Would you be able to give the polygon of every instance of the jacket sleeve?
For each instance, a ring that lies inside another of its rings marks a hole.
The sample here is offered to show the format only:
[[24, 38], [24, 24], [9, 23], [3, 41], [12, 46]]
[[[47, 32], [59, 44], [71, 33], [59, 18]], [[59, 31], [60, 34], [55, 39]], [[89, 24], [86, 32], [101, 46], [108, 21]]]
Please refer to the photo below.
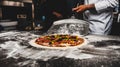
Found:
[[96, 3], [95, 4], [95, 8], [98, 13], [99, 13], [106, 10], [116, 7], [118, 4], [118, 0], [103, 0], [101, 1], [100, 1]]

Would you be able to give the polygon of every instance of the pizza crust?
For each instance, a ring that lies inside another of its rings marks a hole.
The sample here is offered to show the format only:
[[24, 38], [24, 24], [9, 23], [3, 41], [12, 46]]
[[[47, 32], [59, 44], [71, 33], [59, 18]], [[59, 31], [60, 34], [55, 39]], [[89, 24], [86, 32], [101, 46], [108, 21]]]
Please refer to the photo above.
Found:
[[[56, 47], [46, 46], [47, 43], [44, 43], [41, 45], [36, 43], [36, 40], [39, 38], [34, 39], [29, 42], [30, 45], [37, 48], [41, 48], [52, 49], [64, 49], [75, 48], [79, 48], [87, 44], [87, 40], [85, 38], [81, 37], [79, 38], [81, 38], [85, 41], [84, 42], [80, 44], [75, 46], [71, 46], [71, 44], [59, 44], [65, 46], [63, 47]], [[43, 35], [42, 38], [44, 37]], [[42, 45], [44, 44], [44, 46]], [[79, 37], [79, 36], [78, 35], [78, 37]]]

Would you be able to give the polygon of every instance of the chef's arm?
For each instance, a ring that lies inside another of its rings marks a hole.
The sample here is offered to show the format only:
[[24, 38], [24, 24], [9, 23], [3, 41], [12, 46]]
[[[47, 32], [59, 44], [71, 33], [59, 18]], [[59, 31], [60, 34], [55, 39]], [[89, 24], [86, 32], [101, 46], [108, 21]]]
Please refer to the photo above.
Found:
[[62, 18], [63, 17], [62, 14], [55, 11], [54, 10], [52, 14], [56, 16], [58, 18]]
[[85, 5], [81, 5], [77, 7], [73, 8], [73, 11], [80, 12], [87, 10], [94, 9], [99, 13], [103, 11], [108, 10], [117, 6], [118, 4], [118, 0], [104, 0], [97, 2], [97, 3]]
[[81, 5], [72, 9], [73, 11], [78, 12], [82, 12], [86, 10], [90, 10], [95, 9], [95, 5], [93, 4], [89, 4], [87, 5]]
[[95, 8], [98, 13], [104, 11], [104, 10], [108, 10], [112, 8], [115, 8], [118, 4], [118, 0], [103, 0], [101, 1], [100, 1], [96, 3], [95, 4]]

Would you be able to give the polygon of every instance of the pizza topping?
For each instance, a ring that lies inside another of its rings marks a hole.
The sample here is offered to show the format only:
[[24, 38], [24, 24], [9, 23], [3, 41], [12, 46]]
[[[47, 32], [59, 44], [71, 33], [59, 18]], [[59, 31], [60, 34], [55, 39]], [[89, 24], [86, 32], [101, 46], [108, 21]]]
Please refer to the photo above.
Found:
[[37, 38], [39, 39], [36, 39], [35, 43], [36, 43], [43, 46], [54, 47], [63, 47], [72, 46], [76, 46], [82, 44], [84, 41], [84, 39], [77, 36], [65, 35], [46, 35], [48, 36], [44, 36]]

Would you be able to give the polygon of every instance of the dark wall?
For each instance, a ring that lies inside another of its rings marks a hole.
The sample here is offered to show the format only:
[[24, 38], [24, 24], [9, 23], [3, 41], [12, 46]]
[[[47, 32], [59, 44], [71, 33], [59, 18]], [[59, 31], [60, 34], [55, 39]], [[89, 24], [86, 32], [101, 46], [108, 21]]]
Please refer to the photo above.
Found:
[[18, 12], [17, 7], [15, 7], [11, 6], [13, 7], [9, 6], [2, 6], [2, 17], [3, 21], [4, 19], [17, 20], [17, 10]]
[[28, 20], [32, 19], [32, 4], [26, 3], [25, 2], [24, 7], [12, 6], [1, 6], [2, 10], [2, 18], [3, 20], [7, 19], [12, 20], [17, 20], [17, 16], [18, 14], [22, 14], [26, 15]]

